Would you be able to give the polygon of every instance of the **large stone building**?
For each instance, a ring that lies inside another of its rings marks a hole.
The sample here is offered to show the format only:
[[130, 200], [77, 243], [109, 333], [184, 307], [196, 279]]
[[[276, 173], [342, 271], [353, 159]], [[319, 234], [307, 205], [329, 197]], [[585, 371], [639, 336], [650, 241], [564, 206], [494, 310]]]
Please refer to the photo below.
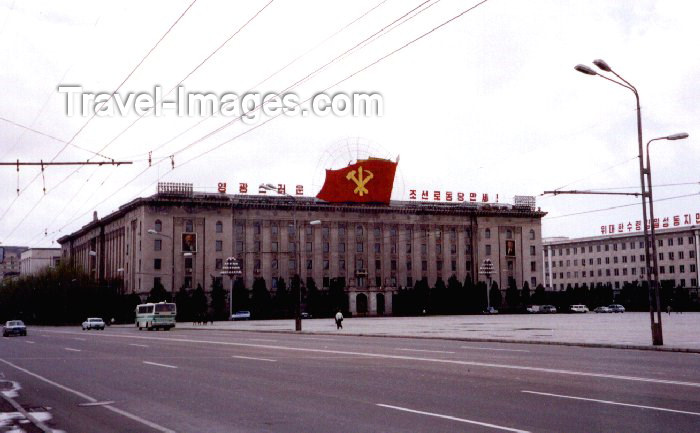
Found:
[[[227, 257], [235, 257], [240, 261], [244, 283], [250, 289], [255, 277], [263, 277], [273, 293], [280, 277], [287, 281], [300, 270], [302, 281], [313, 278], [318, 287], [327, 288], [332, 278], [344, 278], [351, 313], [391, 314], [392, 296], [400, 286], [410, 286], [423, 277], [432, 286], [440, 276], [445, 282], [452, 274], [461, 279], [484, 279], [477, 270], [484, 259], [490, 259], [495, 267], [492, 277], [504, 289], [511, 278], [520, 288], [525, 280], [533, 287], [540, 282], [541, 218], [545, 213], [528, 206], [476, 203], [393, 202], [389, 204], [329, 203], [310, 197], [232, 195], [190, 192], [182, 194], [160, 194], [133, 200], [102, 219], [95, 218], [81, 229], [58, 240], [62, 248], [62, 260], [71, 260], [97, 279], [122, 279], [124, 291], [144, 295], [159, 282], [169, 291], [177, 291], [181, 286], [210, 288], [211, 278], [221, 278], [222, 265]], [[296, 217], [300, 231], [296, 231], [293, 222]]]
[[28, 247], [22, 246], [0, 246], [0, 279], [16, 277], [20, 275], [20, 270], [21, 256], [22, 252], [28, 249]]
[[[543, 275], [547, 288], [555, 290], [564, 290], [569, 284], [573, 287], [585, 284], [589, 287], [610, 283], [614, 289], [621, 289], [625, 283], [646, 280], [644, 237], [643, 233], [634, 232], [623, 234], [578, 238], [574, 239], [562, 238], [545, 239], [543, 243], [542, 260]], [[700, 280], [700, 225], [687, 226], [656, 230], [659, 277], [660, 282], [668, 281], [679, 287], [697, 288]]]
[[20, 271], [21, 275], [34, 275], [46, 268], [54, 268], [60, 264], [61, 248], [31, 248], [21, 253], [20, 262]]

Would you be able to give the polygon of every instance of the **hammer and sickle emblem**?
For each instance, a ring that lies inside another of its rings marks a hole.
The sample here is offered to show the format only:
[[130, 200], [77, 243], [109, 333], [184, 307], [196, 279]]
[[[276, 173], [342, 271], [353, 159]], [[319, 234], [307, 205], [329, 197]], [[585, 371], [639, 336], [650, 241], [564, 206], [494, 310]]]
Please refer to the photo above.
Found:
[[[373, 178], [373, 173], [367, 169], [363, 171], [363, 167], [361, 165], [358, 169], [357, 173], [360, 178], [356, 177], [356, 171], [354, 170], [350, 171], [346, 176], [346, 179], [354, 182], [356, 186], [353, 193], [362, 196], [370, 191], [364, 186]], [[364, 173], [368, 174], [364, 177]]]

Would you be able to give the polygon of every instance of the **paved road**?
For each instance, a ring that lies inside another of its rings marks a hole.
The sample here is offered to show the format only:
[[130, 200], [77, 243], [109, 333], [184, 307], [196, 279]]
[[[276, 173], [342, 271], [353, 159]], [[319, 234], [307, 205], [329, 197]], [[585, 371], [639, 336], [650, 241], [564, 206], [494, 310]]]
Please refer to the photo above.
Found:
[[177, 329], [169, 332], [148, 332], [126, 327], [87, 332], [72, 328], [32, 328], [28, 337], [0, 338], [0, 374], [22, 386], [14, 400], [26, 407], [50, 408], [50, 427], [68, 432], [388, 432], [468, 431], [473, 432], [664, 432], [697, 431], [700, 420], [700, 354], [671, 353], [524, 344], [470, 343], [457, 341], [317, 335]]

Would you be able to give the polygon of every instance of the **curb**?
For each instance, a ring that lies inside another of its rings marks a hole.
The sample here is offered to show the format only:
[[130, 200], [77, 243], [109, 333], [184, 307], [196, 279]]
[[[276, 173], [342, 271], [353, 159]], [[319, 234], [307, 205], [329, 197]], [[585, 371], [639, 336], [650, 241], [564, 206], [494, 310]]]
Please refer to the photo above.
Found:
[[[687, 353], [700, 354], [700, 349], [662, 346], [601, 343], [550, 341], [538, 341], [511, 339], [477, 338], [461, 337], [439, 337], [408, 335], [382, 334], [352, 333], [339, 333], [308, 331], [302, 331], [301, 335], [338, 336], [367, 337], [384, 338], [402, 338], [432, 340], [441, 340], [470, 342], [493, 343], [525, 344], [538, 345], [566, 346], [592, 348], [602, 348], [624, 350], [638, 350], [664, 352]], [[176, 326], [175, 329], [192, 330], [209, 330], [229, 332], [249, 332], [266, 333], [289, 334], [297, 334], [297, 331], [287, 330], [282, 330], [262, 329], [258, 330], [246, 329], [214, 328], [210, 326]]]

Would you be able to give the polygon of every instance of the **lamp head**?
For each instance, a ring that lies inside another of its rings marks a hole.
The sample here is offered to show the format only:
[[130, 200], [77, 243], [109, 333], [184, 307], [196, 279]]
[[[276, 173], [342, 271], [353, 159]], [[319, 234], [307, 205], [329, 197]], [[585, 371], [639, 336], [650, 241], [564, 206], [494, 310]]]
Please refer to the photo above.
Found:
[[577, 65], [576, 65], [574, 69], [582, 73], [589, 75], [599, 75], [594, 70], [587, 66], [585, 65], [579, 64]]
[[667, 140], [677, 140], [684, 139], [689, 137], [689, 134], [687, 133], [676, 133], [678, 134], [673, 134], [666, 137]]
[[600, 59], [597, 59], [592, 62], [598, 67], [598, 68], [606, 72], [611, 72], [612, 70], [610, 67], [604, 60]]
[[147, 233], [152, 234], [158, 234], [158, 232], [154, 229], [149, 229], [148, 228]]
[[308, 223], [311, 225], [319, 225], [321, 224], [321, 220], [313, 220]]

